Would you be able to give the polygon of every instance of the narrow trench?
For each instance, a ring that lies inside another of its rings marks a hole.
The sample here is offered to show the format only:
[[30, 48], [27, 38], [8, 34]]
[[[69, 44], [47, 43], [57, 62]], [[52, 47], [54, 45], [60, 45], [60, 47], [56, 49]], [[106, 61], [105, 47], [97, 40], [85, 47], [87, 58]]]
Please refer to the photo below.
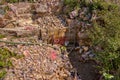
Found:
[[69, 53], [69, 57], [70, 63], [71, 63], [73, 67], [76, 71], [81, 80], [99, 80], [99, 75], [96, 68], [95, 69], [96, 63], [93, 61], [89, 61], [89, 60], [84, 62], [80, 61], [80, 55], [77, 53], [79, 52], [77, 52], [73, 49], [71, 52], [70, 52], [71, 48], [70, 50], [70, 48], [68, 49], [67, 47], [68, 53], [69, 51], [70, 53]]

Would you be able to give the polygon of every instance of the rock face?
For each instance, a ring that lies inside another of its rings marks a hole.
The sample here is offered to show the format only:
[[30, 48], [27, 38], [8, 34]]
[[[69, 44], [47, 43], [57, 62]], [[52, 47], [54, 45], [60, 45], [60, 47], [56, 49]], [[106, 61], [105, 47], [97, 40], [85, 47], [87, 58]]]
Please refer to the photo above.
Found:
[[62, 8], [63, 4], [63, 0], [40, 0], [37, 2], [47, 4], [47, 5], [49, 9], [50, 14], [52, 11], [52, 13], [56, 13], [60, 11]]
[[[12, 20], [14, 20], [15, 21], [12, 26], [17, 27], [19, 27], [26, 28], [26, 27], [30, 29], [34, 28], [38, 28], [38, 31], [35, 33], [37, 33], [40, 29], [42, 34], [41, 37], [42, 35], [42, 40], [44, 41], [48, 41], [49, 44], [49, 38], [50, 40], [53, 35], [53, 39], [54, 39], [58, 38], [57, 39], [62, 37], [63, 39], [65, 36], [66, 30], [64, 29], [66, 29], [64, 25], [61, 21], [62, 21], [59, 17], [59, 16], [55, 14], [59, 13], [62, 6], [62, 0], [42, 0], [38, 1], [38, 3], [21, 3], [7, 4], [7, 5], [9, 8], [8, 12], [6, 13], [5, 17], [1, 18], [3, 20], [1, 21], [0, 22], [2, 27], [3, 22], [5, 22], [4, 19], [7, 20], [4, 27], [7, 28], [11, 27], [9, 26], [11, 25], [7, 23], [7, 21]], [[19, 31], [21, 32], [17, 32], [18, 36], [26, 36], [23, 34], [27, 34], [27, 30], [26, 33], [22, 32], [23, 28], [22, 30]], [[29, 32], [31, 31], [29, 30], [28, 30]], [[58, 34], [61, 33], [63, 34]], [[31, 32], [32, 34], [32, 31]], [[29, 33], [28, 34], [29, 36]]]
[[41, 3], [37, 5], [36, 8], [36, 12], [39, 13], [47, 13], [48, 9], [47, 11], [48, 7], [47, 4], [41, 4]]

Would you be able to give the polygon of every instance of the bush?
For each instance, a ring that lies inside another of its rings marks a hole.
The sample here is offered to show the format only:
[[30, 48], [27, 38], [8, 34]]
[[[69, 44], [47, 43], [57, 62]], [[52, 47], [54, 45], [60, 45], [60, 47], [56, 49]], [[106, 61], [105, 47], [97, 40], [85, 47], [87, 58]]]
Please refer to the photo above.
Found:
[[64, 13], [66, 14], [70, 14], [68, 13], [70, 12], [76, 8], [79, 8], [80, 6], [80, 2], [77, 0], [64, 0], [64, 4], [66, 7], [67, 8]]
[[[120, 12], [117, 5], [113, 4], [109, 5], [106, 3], [104, 4], [108, 5], [108, 8], [111, 7], [110, 9], [103, 9], [98, 11], [98, 15], [102, 21], [101, 23], [101, 20], [98, 24], [98, 22], [92, 23], [94, 24], [92, 29], [90, 31], [91, 36], [90, 34], [90, 36], [92, 40], [93, 44], [92, 44], [94, 47], [99, 46], [101, 49], [101, 51], [94, 50], [97, 55], [97, 58], [96, 58], [101, 64], [100, 68], [102, 73], [106, 80], [111, 80], [109, 79], [113, 77], [109, 77], [108, 78], [108, 74], [110, 76], [112, 74], [114, 76], [114, 80], [120, 80], [120, 76], [119, 78], [120, 72], [120, 14], [119, 14]], [[106, 73], [107, 75], [105, 75]]]

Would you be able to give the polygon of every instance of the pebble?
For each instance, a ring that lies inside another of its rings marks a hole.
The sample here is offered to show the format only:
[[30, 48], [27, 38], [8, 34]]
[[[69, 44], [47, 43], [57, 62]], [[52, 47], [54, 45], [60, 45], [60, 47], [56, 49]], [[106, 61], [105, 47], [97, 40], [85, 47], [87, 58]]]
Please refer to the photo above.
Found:
[[69, 15], [71, 19], [72, 19], [78, 16], [78, 12], [79, 11], [76, 10], [72, 11]]
[[84, 50], [83, 49], [79, 49], [79, 52], [81, 55]]
[[69, 42], [70, 41], [65, 41], [65, 46], [68, 46]]
[[92, 59], [96, 56], [94, 53], [90, 53], [92, 54], [89, 54], [89, 58]]
[[85, 52], [89, 50], [89, 47], [87, 46], [82, 46], [82, 47], [84, 51]]

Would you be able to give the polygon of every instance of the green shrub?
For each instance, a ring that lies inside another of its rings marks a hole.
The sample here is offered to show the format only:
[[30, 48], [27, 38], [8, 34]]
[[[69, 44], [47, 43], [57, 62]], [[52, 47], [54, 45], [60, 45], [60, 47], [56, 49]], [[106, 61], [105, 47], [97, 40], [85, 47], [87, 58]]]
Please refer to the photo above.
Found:
[[67, 9], [66, 10], [64, 13], [68, 15], [69, 13], [70, 12], [75, 9], [81, 8], [80, 7], [80, 2], [77, 0], [64, 0], [64, 7], [65, 5]]
[[[117, 75], [120, 75], [120, 14], [119, 14], [120, 12], [117, 5], [113, 4], [115, 5], [109, 5], [106, 3], [103, 4], [108, 5], [108, 8], [111, 7], [111, 9], [106, 9], [102, 8], [104, 9], [98, 11], [98, 15], [102, 21], [101, 20], [98, 24], [98, 22], [94, 22], [93, 28], [90, 31], [91, 36], [90, 34], [90, 36], [92, 40], [93, 43], [91, 44], [95, 47], [99, 45], [102, 49], [101, 51], [95, 51], [95, 52], [97, 55], [96, 61], [97, 59], [101, 64], [100, 69], [101, 67], [101, 71], [106, 80], [111, 80], [110, 77], [111, 76], [113, 75], [114, 76], [114, 80], [120, 80], [120, 77]], [[97, 7], [96, 9], [98, 9]], [[99, 21], [98, 19], [97, 21]]]
[[107, 3], [103, 1], [96, 1], [94, 2], [93, 2], [87, 6], [91, 7], [90, 8], [90, 10], [108, 10], [108, 8], [110, 4], [111, 3], [107, 4], [109, 3], [105, 4]]
[[71, 6], [69, 7], [74, 7], [78, 4], [78, 0], [64, 0], [64, 4], [67, 5]]

